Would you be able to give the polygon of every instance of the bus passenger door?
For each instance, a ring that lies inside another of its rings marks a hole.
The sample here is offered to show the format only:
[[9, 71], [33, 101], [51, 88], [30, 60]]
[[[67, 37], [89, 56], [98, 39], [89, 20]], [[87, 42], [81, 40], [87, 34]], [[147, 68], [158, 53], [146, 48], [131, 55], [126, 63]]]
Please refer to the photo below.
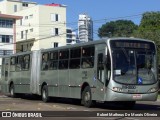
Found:
[[2, 83], [1, 90], [6, 93], [7, 92], [9, 92], [8, 88], [9, 76], [9, 58], [4, 58], [2, 62], [3, 63], [2, 66]]
[[5, 81], [8, 81], [9, 79], [9, 58], [6, 58], [5, 61], [5, 65], [4, 69], [5, 71], [4, 70]]
[[106, 71], [104, 62], [105, 50], [103, 49], [99, 50], [98, 50], [96, 54], [97, 59], [96, 60], [96, 79], [97, 77], [96, 82], [97, 80], [96, 84], [97, 82], [96, 89], [97, 87], [96, 92], [96, 98], [94, 99], [102, 101], [104, 100], [104, 97], [105, 86], [106, 78], [106, 73], [105, 75]]

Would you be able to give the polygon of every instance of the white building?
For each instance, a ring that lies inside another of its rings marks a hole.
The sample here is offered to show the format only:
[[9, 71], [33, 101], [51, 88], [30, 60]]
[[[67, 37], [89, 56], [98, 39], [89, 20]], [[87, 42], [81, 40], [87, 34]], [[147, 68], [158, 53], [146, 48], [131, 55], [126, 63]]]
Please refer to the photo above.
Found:
[[91, 18], [92, 17], [87, 16], [89, 15], [84, 14], [80, 14], [79, 16], [78, 27], [78, 37], [81, 43], [82, 42], [86, 42], [94, 40], [93, 39], [93, 22]]
[[16, 29], [16, 23], [15, 21], [23, 18], [21, 16], [17, 16], [2, 14], [0, 14], [0, 56], [6, 55], [13, 54], [16, 48], [15, 47], [16, 33], [15, 35]]
[[67, 46], [68, 45], [75, 44], [76, 42], [76, 32], [72, 32], [74, 31], [70, 28], [67, 28], [67, 34], [66, 38], [67, 36], [66, 41]]
[[31, 7], [33, 7], [38, 4], [36, 2], [32, 2], [19, 0], [3, 0], [1, 1], [0, 2], [0, 12], [4, 14], [12, 14], [19, 11], [30, 8]]
[[[15, 53], [16, 48], [15, 44], [16, 36], [16, 32], [15, 34], [16, 30], [16, 23], [15, 21], [19, 19], [23, 19], [22, 18], [21, 16], [17, 16], [2, 14], [0, 12], [0, 80], [1, 78], [1, 70], [2, 60], [1, 56], [8, 55]], [[1, 91], [1, 87], [0, 85], [0, 89]]]
[[16, 35], [17, 47], [16, 45], [17, 52], [21, 51], [25, 51], [42, 49], [54, 47], [62, 46], [66, 45], [66, 6], [58, 4], [54, 4], [38, 5], [34, 2], [30, 2], [19, 0], [3, 0], [0, 4], [0, 11], [3, 13], [17, 15], [23, 16], [23, 20], [17, 20], [16, 22], [17, 26]]

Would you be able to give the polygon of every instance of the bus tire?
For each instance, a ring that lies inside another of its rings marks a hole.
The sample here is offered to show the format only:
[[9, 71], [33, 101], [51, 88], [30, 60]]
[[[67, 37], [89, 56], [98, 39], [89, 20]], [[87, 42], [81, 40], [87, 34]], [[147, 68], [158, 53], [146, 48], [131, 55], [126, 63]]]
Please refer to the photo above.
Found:
[[48, 95], [48, 89], [47, 85], [44, 85], [42, 89], [42, 93], [40, 94], [42, 94], [42, 98], [43, 102], [48, 102], [50, 99]]
[[89, 108], [90, 107], [93, 105], [92, 97], [91, 90], [89, 86], [86, 86], [83, 91], [82, 94], [82, 102], [84, 106]]
[[14, 86], [14, 84], [11, 84], [9, 89], [10, 95], [13, 99], [14, 98], [16, 97]]

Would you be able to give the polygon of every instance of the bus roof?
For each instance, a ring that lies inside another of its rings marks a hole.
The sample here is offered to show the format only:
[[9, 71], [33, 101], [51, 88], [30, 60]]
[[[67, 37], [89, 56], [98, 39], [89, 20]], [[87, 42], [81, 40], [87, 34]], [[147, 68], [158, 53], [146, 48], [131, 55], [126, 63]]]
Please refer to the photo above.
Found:
[[[153, 41], [145, 39], [138, 38], [134, 38], [120, 37], [116, 37], [114, 38], [104, 38], [100, 40], [97, 40], [84, 43], [80, 43], [66, 46], [64, 46], [53, 48], [44, 49], [36, 50], [35, 51], [40, 51], [45, 52], [53, 50], [66, 49], [75, 48], [76, 47], [87, 46], [97, 44], [104, 44], [102, 43], [106, 44], [108, 42], [106, 41], [119, 40], [135, 40], [139, 41], [137, 40], [149, 42], [155, 43]], [[28, 52], [20, 52], [15, 54], [9, 55], [1, 56], [1, 58], [6, 57], [20, 55], [26, 54], [30, 54], [34, 51], [26, 51]]]

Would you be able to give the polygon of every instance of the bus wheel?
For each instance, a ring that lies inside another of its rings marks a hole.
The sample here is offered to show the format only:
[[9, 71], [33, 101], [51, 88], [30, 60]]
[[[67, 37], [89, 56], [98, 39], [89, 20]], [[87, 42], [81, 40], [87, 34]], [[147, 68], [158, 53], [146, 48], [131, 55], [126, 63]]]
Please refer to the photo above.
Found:
[[17, 97], [16, 96], [14, 88], [14, 84], [11, 84], [9, 89], [10, 93], [10, 96], [13, 98]]
[[48, 102], [49, 100], [48, 93], [48, 89], [47, 85], [44, 85], [42, 89], [42, 99], [44, 102]]
[[82, 101], [83, 105], [87, 107], [91, 107], [93, 103], [92, 100], [91, 90], [89, 86], [85, 87], [84, 91], [82, 93]]

